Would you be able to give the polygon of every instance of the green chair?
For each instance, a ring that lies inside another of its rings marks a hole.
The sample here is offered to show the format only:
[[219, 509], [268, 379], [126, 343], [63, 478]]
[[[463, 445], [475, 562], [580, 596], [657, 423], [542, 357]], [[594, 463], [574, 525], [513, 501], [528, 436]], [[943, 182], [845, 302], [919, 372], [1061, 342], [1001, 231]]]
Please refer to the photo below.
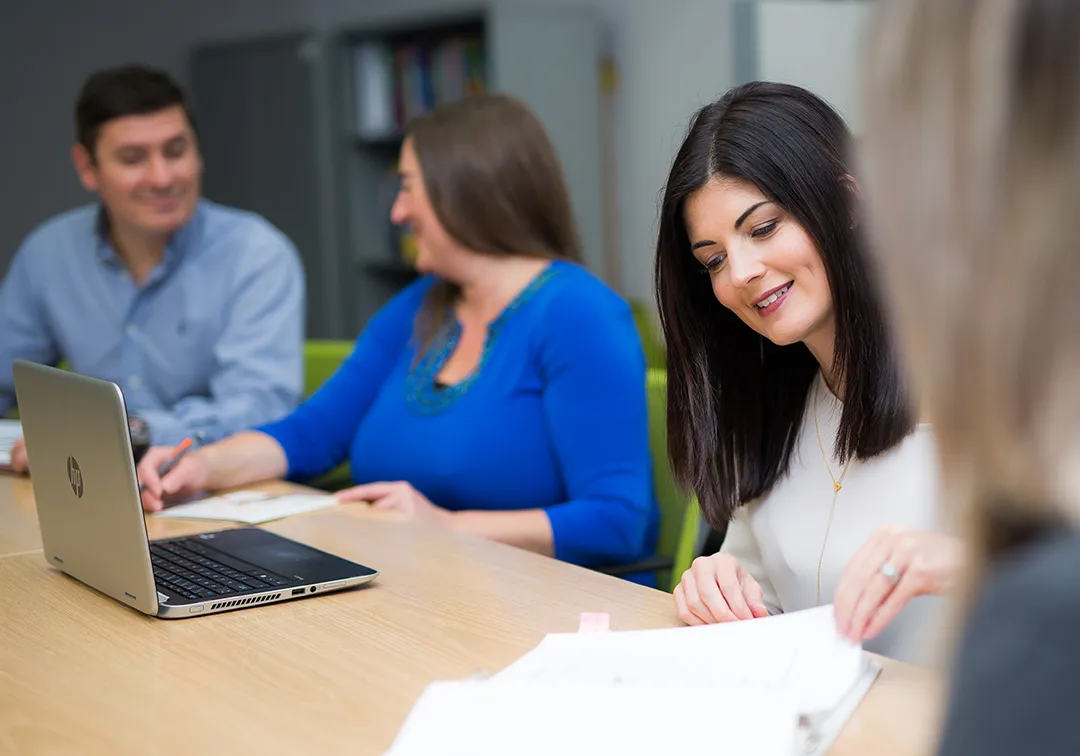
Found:
[[666, 370], [653, 368], [647, 374], [648, 414], [655, 494], [660, 508], [660, 524], [656, 555], [631, 564], [599, 569], [607, 574], [622, 576], [649, 571], [657, 572], [657, 586], [668, 591], [673, 590], [695, 557], [701, 519], [696, 499], [682, 494], [675, 483], [669, 466], [666, 428], [667, 376]]
[[655, 320], [651, 311], [643, 302], [632, 300], [630, 306], [645, 355], [647, 367], [651, 369], [666, 369], [666, 354], [663, 342], [658, 332]]
[[[309, 398], [333, 374], [352, 351], [355, 342], [340, 340], [307, 340], [304, 345], [304, 399]], [[328, 491], [335, 491], [353, 485], [348, 463], [346, 461], [333, 470], [307, 483], [313, 487]]]
[[351, 352], [354, 346], [354, 342], [342, 340], [307, 340], [304, 345], [304, 398], [311, 396], [338, 368]]

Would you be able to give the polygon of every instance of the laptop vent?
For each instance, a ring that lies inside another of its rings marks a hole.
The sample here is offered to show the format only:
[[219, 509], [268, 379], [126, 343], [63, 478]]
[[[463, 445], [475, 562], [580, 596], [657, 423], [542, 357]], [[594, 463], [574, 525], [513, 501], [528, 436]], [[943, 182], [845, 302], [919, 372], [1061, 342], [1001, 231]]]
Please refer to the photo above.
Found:
[[232, 600], [223, 602], [219, 602], [212, 604], [210, 610], [225, 609], [276, 600], [283, 594], [277, 593]]

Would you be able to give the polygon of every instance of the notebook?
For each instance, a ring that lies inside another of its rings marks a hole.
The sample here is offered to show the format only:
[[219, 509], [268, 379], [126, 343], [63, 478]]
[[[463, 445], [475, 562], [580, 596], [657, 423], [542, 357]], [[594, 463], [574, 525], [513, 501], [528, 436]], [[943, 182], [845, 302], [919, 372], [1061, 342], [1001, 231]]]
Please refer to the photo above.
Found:
[[881, 670], [856, 646], [837, 636], [831, 606], [766, 618], [718, 625], [645, 631], [550, 634], [536, 648], [490, 679], [433, 683], [419, 698], [389, 752], [391, 756], [430, 754], [581, 753], [723, 752], [764, 756], [818, 755], [826, 752]]
[[170, 506], [154, 515], [159, 518], [218, 520], [237, 522], [253, 525], [337, 505], [337, 501], [332, 495], [316, 494], [295, 494], [275, 496], [255, 491], [238, 491], [212, 497]]

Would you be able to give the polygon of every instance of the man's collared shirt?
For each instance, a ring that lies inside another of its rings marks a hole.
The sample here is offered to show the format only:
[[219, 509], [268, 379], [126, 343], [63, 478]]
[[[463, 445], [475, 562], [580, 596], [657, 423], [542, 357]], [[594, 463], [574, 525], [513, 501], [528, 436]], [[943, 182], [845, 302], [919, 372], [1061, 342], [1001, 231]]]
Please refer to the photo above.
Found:
[[52, 365], [64, 360], [73, 371], [115, 382], [122, 388], [129, 412], [148, 421], [153, 444], [174, 444], [200, 431], [208, 442], [278, 418], [293, 410], [302, 391], [305, 283], [301, 262], [292, 241], [260, 216], [201, 200], [193, 218], [170, 238], [163, 259], [140, 287], [108, 240], [105, 219], [99, 204], [75, 209], [46, 222], [26, 237], [0, 287], [0, 414], [15, 404], [11, 364], [16, 357]]

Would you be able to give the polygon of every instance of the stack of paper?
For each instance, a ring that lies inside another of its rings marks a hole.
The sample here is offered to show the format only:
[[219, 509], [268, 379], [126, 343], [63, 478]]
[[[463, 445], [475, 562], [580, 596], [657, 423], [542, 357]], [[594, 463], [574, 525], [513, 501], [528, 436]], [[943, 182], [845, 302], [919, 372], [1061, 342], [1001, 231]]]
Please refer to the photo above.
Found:
[[333, 496], [318, 494], [303, 494], [272, 497], [266, 493], [251, 491], [239, 491], [168, 507], [155, 515], [160, 518], [222, 520], [252, 524], [258, 524], [292, 515], [308, 512], [336, 505], [337, 501]]
[[0, 419], [0, 468], [10, 467], [11, 463], [11, 450], [13, 445], [22, 435], [21, 422], [17, 420], [4, 419]]
[[389, 752], [394, 756], [421, 754], [642, 753], [708, 752], [770, 756], [824, 753], [879, 672], [858, 647], [837, 636], [831, 606], [801, 612], [729, 624], [647, 631], [547, 635], [537, 648], [489, 680], [436, 683], [423, 692]]

